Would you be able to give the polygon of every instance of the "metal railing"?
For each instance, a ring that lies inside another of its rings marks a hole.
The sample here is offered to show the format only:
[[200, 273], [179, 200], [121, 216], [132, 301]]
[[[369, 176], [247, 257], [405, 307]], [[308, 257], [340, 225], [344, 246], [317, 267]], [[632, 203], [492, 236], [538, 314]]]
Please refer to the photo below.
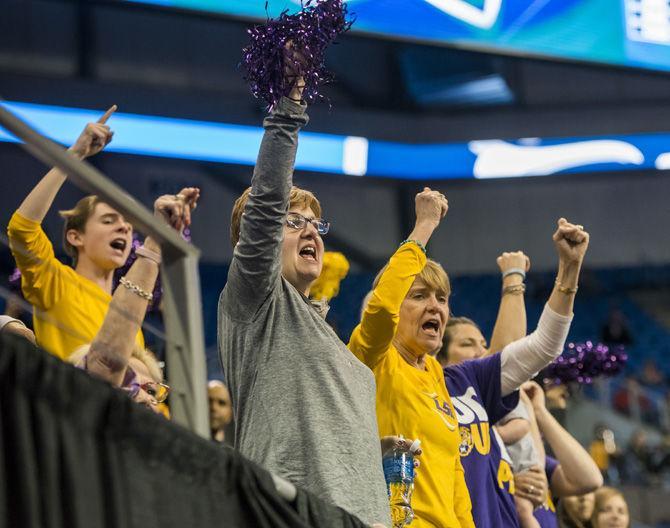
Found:
[[163, 312], [166, 334], [166, 357], [169, 381], [172, 388], [170, 406], [173, 420], [208, 439], [210, 433], [206, 389], [206, 371], [201, 299], [198, 268], [199, 250], [184, 240], [174, 231], [155, 218], [149, 210], [92, 166], [69, 155], [63, 147], [40, 134], [4, 107], [0, 100], [0, 125], [23, 141], [22, 146], [33, 156], [49, 166], [56, 166], [68, 174], [68, 180], [86, 192], [97, 195], [104, 201], [124, 215], [137, 229], [157, 240], [162, 246], [163, 262], [161, 268], [161, 275], [164, 289]]

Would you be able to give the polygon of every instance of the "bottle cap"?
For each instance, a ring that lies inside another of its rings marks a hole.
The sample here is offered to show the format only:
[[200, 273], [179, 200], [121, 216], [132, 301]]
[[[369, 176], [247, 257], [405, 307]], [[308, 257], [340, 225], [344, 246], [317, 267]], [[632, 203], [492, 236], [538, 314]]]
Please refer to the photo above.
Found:
[[411, 445], [409, 449], [409, 451], [413, 454], [420, 449], [421, 441], [418, 439], [416, 439]]

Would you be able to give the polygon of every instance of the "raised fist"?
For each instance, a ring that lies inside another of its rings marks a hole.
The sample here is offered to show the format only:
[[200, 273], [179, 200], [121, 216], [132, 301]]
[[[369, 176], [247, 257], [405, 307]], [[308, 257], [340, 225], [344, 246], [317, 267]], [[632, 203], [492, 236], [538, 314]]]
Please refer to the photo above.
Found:
[[552, 238], [560, 260], [566, 263], [582, 263], [589, 244], [589, 234], [584, 230], [583, 226], [570, 223], [563, 217], [558, 220], [558, 227]]
[[446, 215], [448, 210], [448, 202], [445, 196], [441, 193], [425, 186], [424, 190], [417, 194], [415, 198], [416, 221], [417, 225], [423, 222], [427, 222], [437, 226]]
[[496, 262], [501, 272], [501, 274], [511, 269], [521, 269], [528, 273], [530, 266], [530, 259], [521, 251], [514, 252], [505, 252], [497, 258]]
[[114, 134], [106, 123], [113, 113], [117, 110], [117, 106], [113, 104], [107, 111], [96, 123], [88, 123], [85, 128], [76, 141], [69, 149], [72, 152], [79, 158], [83, 160], [100, 152], [105, 146], [111, 142]]

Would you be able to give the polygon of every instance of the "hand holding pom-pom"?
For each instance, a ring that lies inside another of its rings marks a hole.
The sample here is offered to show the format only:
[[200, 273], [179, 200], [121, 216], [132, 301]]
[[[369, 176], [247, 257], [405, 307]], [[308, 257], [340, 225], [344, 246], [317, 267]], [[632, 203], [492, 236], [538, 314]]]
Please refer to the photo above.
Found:
[[292, 40], [288, 40], [284, 47], [284, 92], [288, 92], [287, 97], [296, 102], [301, 102], [304, 90], [306, 85], [304, 77], [300, 73], [300, 66], [305, 64], [304, 56], [296, 48]]
[[277, 19], [269, 20], [264, 26], [258, 26], [248, 30], [251, 42], [243, 51], [242, 64], [246, 71], [245, 79], [249, 84], [253, 95], [266, 101], [272, 109], [283, 96], [312, 103], [322, 97], [319, 91], [320, 86], [330, 81], [332, 77], [326, 70], [324, 64], [324, 55], [327, 48], [337, 37], [349, 29], [353, 22], [347, 20], [347, 9], [342, 0], [307, 0], [300, 12], [289, 16], [285, 10]]

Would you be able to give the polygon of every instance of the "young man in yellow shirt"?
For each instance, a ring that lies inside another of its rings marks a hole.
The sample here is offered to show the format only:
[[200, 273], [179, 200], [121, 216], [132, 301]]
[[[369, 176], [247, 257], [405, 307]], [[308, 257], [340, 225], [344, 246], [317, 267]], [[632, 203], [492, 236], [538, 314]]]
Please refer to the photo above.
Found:
[[[52, 168], [32, 190], [11, 218], [8, 227], [11, 250], [22, 275], [22, 289], [25, 299], [34, 306], [33, 321], [38, 344], [46, 350], [64, 360], [78, 347], [91, 342], [101, 326], [111, 301], [113, 271], [124, 265], [130, 252], [132, 239], [132, 227], [120, 213], [94, 196], [88, 196], [79, 201], [73, 210], [60, 212], [65, 220], [64, 237], [65, 250], [73, 259], [73, 267], [65, 265], [55, 257], [53, 245], [40, 226], [67, 177], [59, 168]], [[73, 155], [82, 160], [100, 152], [112, 139], [113, 133], [106, 123], [115, 110], [114, 105], [95, 123], [89, 123], [69, 151]], [[140, 331], [135, 339], [139, 346], [144, 347], [143, 335]]]

